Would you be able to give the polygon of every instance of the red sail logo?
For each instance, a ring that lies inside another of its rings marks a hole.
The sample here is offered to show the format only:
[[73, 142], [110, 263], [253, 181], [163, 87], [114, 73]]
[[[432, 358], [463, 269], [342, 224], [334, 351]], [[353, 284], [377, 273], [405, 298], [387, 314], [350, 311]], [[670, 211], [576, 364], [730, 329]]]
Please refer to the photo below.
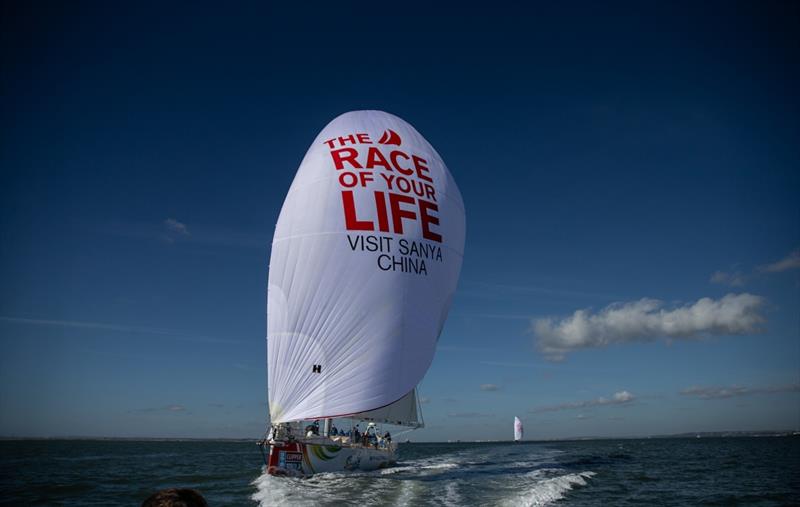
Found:
[[399, 135], [394, 131], [390, 129], [387, 129], [379, 140], [378, 142], [379, 144], [394, 145], [401, 145], [401, 139]]

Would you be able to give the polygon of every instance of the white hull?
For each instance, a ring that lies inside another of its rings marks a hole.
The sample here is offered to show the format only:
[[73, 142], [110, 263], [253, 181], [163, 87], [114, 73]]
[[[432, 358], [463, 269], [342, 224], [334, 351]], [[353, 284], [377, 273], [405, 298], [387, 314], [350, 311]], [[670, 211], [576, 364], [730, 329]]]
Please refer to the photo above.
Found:
[[271, 442], [268, 464], [268, 473], [275, 475], [308, 476], [318, 473], [350, 471], [369, 471], [390, 466], [396, 462], [396, 446], [392, 445], [382, 448], [366, 447], [359, 445], [340, 444], [326, 439], [309, 440], [288, 442]]

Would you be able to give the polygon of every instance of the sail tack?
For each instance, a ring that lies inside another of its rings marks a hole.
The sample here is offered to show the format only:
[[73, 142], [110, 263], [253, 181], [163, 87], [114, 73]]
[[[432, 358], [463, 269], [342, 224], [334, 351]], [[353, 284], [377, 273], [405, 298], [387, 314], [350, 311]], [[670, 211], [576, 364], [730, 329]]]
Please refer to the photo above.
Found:
[[462, 262], [465, 233], [464, 205], [458, 187], [438, 153], [412, 126], [396, 116], [378, 111], [356, 111], [339, 116], [324, 128], [311, 145], [298, 170], [282, 208], [273, 239], [270, 263], [268, 295], [268, 362], [270, 417], [275, 423], [373, 412], [373, 420], [410, 422], [417, 417], [402, 407], [415, 406], [414, 388], [429, 368], [456, 286]]

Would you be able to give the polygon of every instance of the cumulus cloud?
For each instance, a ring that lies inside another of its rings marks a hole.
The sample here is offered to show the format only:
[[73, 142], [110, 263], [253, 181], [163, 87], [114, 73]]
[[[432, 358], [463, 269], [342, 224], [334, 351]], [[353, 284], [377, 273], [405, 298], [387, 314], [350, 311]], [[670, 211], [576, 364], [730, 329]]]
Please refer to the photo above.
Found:
[[480, 385], [480, 390], [485, 391], [496, 391], [500, 389], [498, 385], [492, 384], [484, 384]]
[[531, 328], [536, 338], [538, 349], [550, 360], [562, 360], [567, 352], [581, 349], [606, 346], [610, 344], [634, 342], [649, 342], [661, 338], [685, 339], [698, 338], [710, 335], [723, 335], [744, 334], [758, 331], [758, 325], [764, 321], [759, 311], [765, 303], [762, 297], [746, 293], [738, 294], [731, 293], [718, 300], [703, 297], [694, 303], [667, 309], [662, 301], [645, 298], [638, 301], [612, 304], [594, 314], [588, 309], [574, 311], [573, 315], [562, 318], [542, 318], [533, 320]]
[[693, 386], [680, 391], [681, 395], [694, 397], [702, 399], [721, 399], [753, 395], [762, 394], [769, 394], [785, 392], [800, 392], [800, 384], [788, 384], [786, 385], [780, 385], [757, 387], [734, 386], [726, 387], [707, 387]]
[[738, 271], [732, 272], [717, 271], [712, 274], [710, 281], [712, 283], [735, 287], [740, 287], [745, 285], [746, 277], [745, 275]]
[[774, 273], [781, 272], [793, 269], [800, 268], [800, 248], [792, 252], [784, 258], [774, 263], [759, 266], [758, 271], [766, 273]]
[[636, 399], [633, 394], [626, 390], [615, 392], [610, 398], [600, 397], [596, 399], [565, 403], [556, 405], [545, 406], [534, 408], [531, 412], [536, 413], [558, 411], [576, 409], [580, 409], [597, 406], [618, 405], [622, 405], [630, 403]]

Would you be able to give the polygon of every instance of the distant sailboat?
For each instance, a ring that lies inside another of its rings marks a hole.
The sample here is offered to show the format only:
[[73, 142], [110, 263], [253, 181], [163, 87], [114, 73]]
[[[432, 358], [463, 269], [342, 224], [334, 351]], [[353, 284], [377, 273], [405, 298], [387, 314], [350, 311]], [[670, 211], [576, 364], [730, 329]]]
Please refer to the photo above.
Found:
[[514, 417], [514, 441], [517, 442], [521, 441], [523, 438], [523, 426], [521, 421], [518, 417]]
[[[423, 426], [416, 387], [429, 368], [455, 291], [462, 262], [465, 234], [464, 205], [457, 185], [438, 153], [411, 125], [397, 117], [380, 111], [358, 111], [341, 114], [321, 131], [304, 157], [284, 202], [275, 230], [270, 259], [267, 320], [270, 433], [260, 446], [269, 448], [267, 472], [274, 475], [301, 475], [344, 470], [370, 470], [387, 466], [395, 462], [396, 444], [377, 431], [376, 424], [390, 424], [416, 428]], [[332, 429], [333, 418], [348, 419], [347, 425], [363, 421], [368, 425], [357, 431], [340, 432]]]

